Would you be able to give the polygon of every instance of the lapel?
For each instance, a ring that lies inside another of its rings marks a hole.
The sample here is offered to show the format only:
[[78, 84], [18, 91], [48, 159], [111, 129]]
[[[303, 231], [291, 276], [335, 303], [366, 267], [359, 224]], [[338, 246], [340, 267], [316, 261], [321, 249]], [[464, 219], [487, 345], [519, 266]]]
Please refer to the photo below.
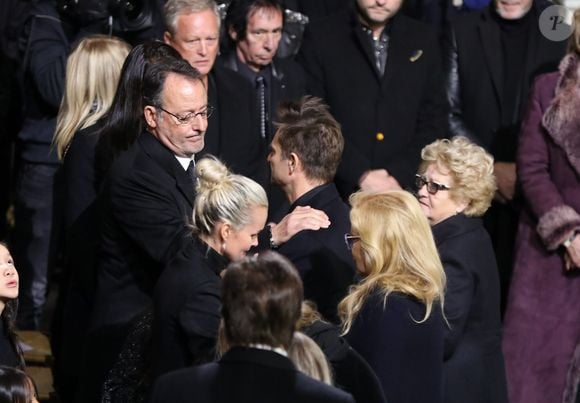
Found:
[[387, 54], [387, 59], [385, 69], [385, 73], [382, 78], [381, 89], [384, 93], [386, 90], [392, 91], [393, 85], [398, 84], [398, 78], [405, 74], [405, 70], [410, 62], [409, 58], [419, 49], [414, 49], [413, 45], [414, 41], [408, 41], [414, 34], [409, 32], [403, 18], [395, 16], [392, 21], [391, 32], [390, 30]]
[[144, 152], [167, 174], [174, 179], [177, 189], [181, 192], [188, 202], [192, 208], [195, 195], [194, 186], [184, 170], [170, 150], [165, 147], [150, 133], [146, 131], [139, 136], [138, 140]]
[[496, 97], [501, 110], [504, 110], [502, 102], [503, 86], [502, 70], [503, 62], [502, 60], [500, 30], [498, 24], [494, 21], [489, 8], [482, 14], [482, 18], [478, 24], [478, 28], [479, 34], [482, 44], [484, 56], [487, 66], [491, 76]]
[[354, 41], [359, 47], [375, 76], [377, 80], [381, 80], [381, 76], [376, 68], [375, 59], [372, 47], [368, 37], [363, 31], [360, 26], [360, 22], [358, 21], [357, 14], [356, 10], [353, 10], [351, 16], [351, 33], [354, 37]]
[[270, 91], [270, 117], [271, 121], [274, 121], [274, 117], [277, 116], [277, 108], [279, 100], [283, 98], [284, 88], [285, 88], [284, 73], [280, 68], [279, 64], [276, 60], [276, 58], [274, 58], [271, 63], [271, 73], [272, 83]]

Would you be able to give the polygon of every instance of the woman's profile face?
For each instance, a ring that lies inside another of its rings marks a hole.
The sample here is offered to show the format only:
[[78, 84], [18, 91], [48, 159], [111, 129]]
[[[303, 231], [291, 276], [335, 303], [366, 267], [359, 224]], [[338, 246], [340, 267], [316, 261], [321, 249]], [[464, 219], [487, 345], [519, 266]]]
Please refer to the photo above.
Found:
[[423, 175], [426, 181], [439, 185], [443, 185], [444, 189], [439, 186], [439, 190], [434, 193], [428, 191], [429, 184], [422, 185], [418, 190], [418, 198], [422, 209], [432, 226], [437, 224], [454, 215], [464, 210], [465, 206], [452, 199], [450, 193], [450, 189], [453, 189], [454, 183], [452, 176], [450, 174], [439, 169], [436, 164], [430, 164]]
[[[351, 250], [356, 269], [360, 275], [365, 276], [367, 272], [364, 262], [363, 253], [360, 239], [355, 239], [357, 240], [353, 240]], [[352, 230], [352, 236], [360, 236], [358, 230], [353, 227]]]
[[18, 298], [19, 278], [14, 263], [9, 251], [4, 245], [0, 244], [0, 273], [1, 277], [0, 282], [0, 300], [5, 301]]
[[245, 257], [248, 251], [253, 247], [258, 245], [258, 233], [264, 228], [267, 217], [267, 208], [260, 206], [253, 206], [250, 211], [251, 220], [249, 224], [237, 230], [233, 229], [225, 244], [226, 246], [223, 254], [232, 261], [237, 261]]

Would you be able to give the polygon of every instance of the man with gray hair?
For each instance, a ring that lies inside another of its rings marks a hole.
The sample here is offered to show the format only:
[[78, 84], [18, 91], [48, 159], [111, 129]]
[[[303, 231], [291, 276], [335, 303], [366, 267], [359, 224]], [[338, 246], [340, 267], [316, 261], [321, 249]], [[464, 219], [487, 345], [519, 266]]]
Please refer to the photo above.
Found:
[[168, 0], [165, 6], [165, 21], [167, 30], [164, 34], [164, 41], [173, 47], [194, 67], [200, 72], [208, 92], [208, 103], [217, 109], [209, 119], [205, 145], [203, 153], [216, 155], [234, 171], [254, 179], [263, 186], [269, 183], [267, 166], [259, 154], [259, 131], [255, 119], [256, 113], [253, 100], [253, 87], [234, 72], [215, 65], [215, 61], [218, 54], [221, 19], [215, 0]]

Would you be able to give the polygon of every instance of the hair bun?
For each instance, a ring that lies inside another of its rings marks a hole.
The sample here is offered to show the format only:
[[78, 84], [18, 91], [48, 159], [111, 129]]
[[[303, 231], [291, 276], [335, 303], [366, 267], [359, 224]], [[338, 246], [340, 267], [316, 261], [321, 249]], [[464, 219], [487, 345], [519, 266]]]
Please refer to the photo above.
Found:
[[195, 168], [197, 179], [198, 179], [196, 189], [198, 194], [214, 190], [221, 186], [231, 174], [227, 167], [215, 157], [211, 155], [207, 155], [196, 163], [196, 168]]

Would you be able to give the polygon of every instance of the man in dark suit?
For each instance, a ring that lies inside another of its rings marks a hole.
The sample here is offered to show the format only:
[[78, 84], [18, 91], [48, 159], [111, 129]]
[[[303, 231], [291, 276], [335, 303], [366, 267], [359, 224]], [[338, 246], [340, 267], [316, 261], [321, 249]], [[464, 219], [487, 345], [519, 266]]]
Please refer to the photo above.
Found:
[[286, 356], [297, 321], [300, 317], [303, 290], [301, 281], [291, 263], [277, 253], [265, 253], [256, 258], [249, 258], [233, 264], [226, 270], [222, 283], [223, 342], [229, 349], [218, 362], [169, 373], [159, 378], [154, 387], [151, 402], [191, 402], [193, 394], [197, 403], [259, 403], [282, 402], [354, 402], [352, 396], [300, 373]]
[[208, 106], [206, 89], [199, 73], [184, 60], [175, 58], [160, 61], [145, 69], [142, 90], [144, 105], [144, 118], [147, 128], [133, 145], [114, 162], [106, 178], [99, 199], [102, 220], [101, 237], [101, 253], [98, 270], [98, 283], [87, 350], [93, 355], [87, 364], [91, 367], [85, 379], [90, 383], [82, 386], [82, 395], [86, 402], [98, 395], [103, 377], [112, 364], [126, 336], [130, 322], [151, 304], [152, 291], [162, 268], [182, 249], [192, 244], [188, 223], [193, 207], [194, 192], [193, 157], [203, 149], [208, 117], [211, 111]]
[[307, 230], [299, 232], [287, 240], [281, 242], [278, 224], [270, 223], [271, 239], [261, 244], [269, 244], [292, 261], [298, 270], [304, 284], [305, 298], [317, 303], [318, 309], [327, 320], [338, 322], [337, 305], [348, 292], [348, 287], [353, 283], [355, 270], [354, 262], [343, 237], [350, 231], [349, 208], [342, 200], [333, 181], [342, 154], [344, 143], [339, 124], [330, 113], [327, 106], [318, 98], [305, 97], [299, 101], [281, 105], [278, 121], [279, 127], [273, 140], [268, 158], [272, 173], [272, 179], [284, 192], [291, 207], [279, 210], [273, 217], [274, 222], [282, 221], [283, 217], [296, 209], [308, 206], [326, 213], [330, 222], [330, 227], [315, 231]]
[[497, 257], [502, 288], [502, 306], [504, 306], [512, 270], [513, 248], [519, 213], [519, 204], [516, 196], [516, 176], [515, 155], [520, 125], [526, 106], [530, 87], [535, 76], [540, 73], [556, 70], [560, 60], [564, 55], [566, 43], [553, 41], [545, 37], [538, 27], [539, 14], [552, 3], [542, 0], [523, 0], [508, 3], [496, 0], [488, 8], [461, 16], [453, 22], [445, 38], [447, 82], [448, 97], [451, 105], [449, 123], [452, 135], [463, 135], [487, 149], [495, 158], [494, 171], [498, 186], [494, 202], [484, 218], [486, 226], [491, 235]]
[[[301, 66], [289, 58], [284, 59], [276, 57], [284, 26], [284, 10], [279, 0], [233, 0], [229, 5], [225, 22], [229, 40], [229, 52], [219, 57], [219, 62], [226, 68], [236, 72], [254, 87], [255, 104], [257, 109], [257, 120], [260, 131], [260, 159], [265, 162], [271, 141], [276, 131], [277, 109], [281, 101], [295, 100], [306, 94], [305, 76]], [[266, 187], [270, 202], [270, 212], [274, 212], [284, 204], [284, 197], [277, 188]]]
[[345, 140], [345, 151], [335, 179], [342, 196], [347, 196], [358, 188], [373, 190], [387, 190], [401, 188], [411, 188], [419, 162], [421, 148], [436, 138], [446, 137], [446, 124], [447, 104], [445, 98], [438, 41], [431, 28], [398, 13], [402, 0], [353, 0], [355, 6], [307, 28], [298, 58], [307, 72], [307, 89], [310, 94], [321, 97], [329, 104], [332, 113], [341, 125]]
[[221, 20], [217, 5], [214, 0], [168, 0], [165, 6], [165, 17], [167, 30], [164, 34], [164, 41], [175, 48], [191, 65], [199, 70], [208, 91], [209, 104], [216, 107], [216, 111], [210, 120], [206, 138], [206, 145], [203, 153], [216, 155], [235, 172], [249, 177], [266, 187], [269, 182], [267, 166], [263, 161], [260, 142], [260, 133], [255, 119], [256, 113], [252, 86], [236, 73], [215, 64], [218, 52]]

